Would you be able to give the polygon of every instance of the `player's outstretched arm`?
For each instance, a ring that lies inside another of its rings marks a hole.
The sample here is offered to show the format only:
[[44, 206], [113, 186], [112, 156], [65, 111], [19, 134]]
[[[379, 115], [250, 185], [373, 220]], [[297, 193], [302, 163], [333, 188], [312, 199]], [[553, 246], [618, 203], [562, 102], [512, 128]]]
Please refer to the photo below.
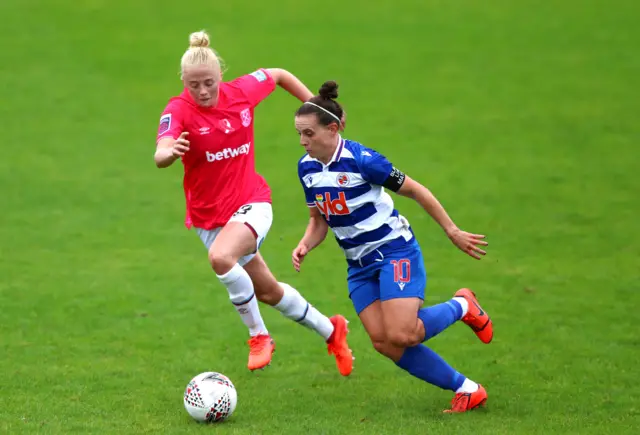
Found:
[[326, 237], [328, 230], [328, 225], [316, 207], [308, 209], [310, 210], [310, 218], [304, 235], [295, 249], [292, 254], [292, 262], [295, 269], [299, 272], [302, 263], [306, 255], [313, 249], [322, 243], [322, 242]]
[[312, 92], [293, 74], [286, 70], [278, 68], [271, 68], [267, 70], [277, 84], [288, 92], [293, 96], [299, 99], [300, 101], [305, 102], [314, 96]]
[[412, 199], [419, 203], [422, 207], [443, 229], [451, 241], [462, 251], [474, 258], [479, 259], [487, 253], [478, 246], [487, 246], [489, 244], [483, 240], [486, 236], [476, 234], [468, 233], [459, 229], [449, 216], [444, 208], [432, 193], [426, 187], [405, 175], [405, 180], [397, 193], [401, 195]]

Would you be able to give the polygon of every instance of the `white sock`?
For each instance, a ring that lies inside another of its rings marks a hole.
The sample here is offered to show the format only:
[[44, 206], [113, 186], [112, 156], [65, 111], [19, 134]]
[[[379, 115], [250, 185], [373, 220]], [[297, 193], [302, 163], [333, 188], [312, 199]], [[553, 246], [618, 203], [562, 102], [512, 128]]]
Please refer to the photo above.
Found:
[[455, 297], [451, 299], [459, 303], [462, 308], [462, 314], [461, 318], [465, 316], [467, 314], [469, 306], [468, 301], [463, 297]]
[[285, 283], [279, 283], [283, 289], [284, 294], [280, 302], [273, 307], [279, 311], [286, 317], [299, 323], [315, 331], [327, 341], [333, 332], [334, 328], [330, 320], [307, 302], [297, 290], [291, 286]]
[[259, 334], [268, 334], [267, 330], [261, 315], [257, 299], [255, 296], [253, 284], [247, 272], [237, 263], [230, 271], [223, 275], [216, 275], [227, 289], [231, 301], [234, 305], [242, 320], [249, 330], [250, 336], [255, 336]]
[[472, 393], [478, 390], [479, 387], [477, 383], [474, 382], [467, 378], [466, 377], [461, 387], [456, 390], [456, 393]]

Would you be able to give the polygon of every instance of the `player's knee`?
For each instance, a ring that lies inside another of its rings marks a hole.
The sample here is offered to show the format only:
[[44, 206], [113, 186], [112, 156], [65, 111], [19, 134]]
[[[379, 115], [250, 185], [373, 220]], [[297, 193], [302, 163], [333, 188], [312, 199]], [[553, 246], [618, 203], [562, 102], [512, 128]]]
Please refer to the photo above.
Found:
[[415, 334], [411, 332], [402, 330], [397, 330], [388, 332], [388, 341], [394, 346], [400, 348], [406, 348], [414, 346], [420, 343]]
[[389, 352], [389, 343], [382, 339], [372, 339], [372, 344], [375, 350], [379, 353], [386, 356]]
[[209, 261], [213, 269], [217, 275], [223, 275], [230, 271], [239, 260], [229, 253], [221, 252], [215, 252], [209, 251]]
[[388, 341], [382, 340], [372, 340], [372, 343], [375, 350], [382, 355], [396, 362], [399, 360], [404, 352], [404, 349], [395, 346]]
[[392, 346], [384, 333], [378, 333], [374, 335], [369, 334], [369, 337], [374, 348], [377, 352], [383, 355], [388, 356], [390, 349]]

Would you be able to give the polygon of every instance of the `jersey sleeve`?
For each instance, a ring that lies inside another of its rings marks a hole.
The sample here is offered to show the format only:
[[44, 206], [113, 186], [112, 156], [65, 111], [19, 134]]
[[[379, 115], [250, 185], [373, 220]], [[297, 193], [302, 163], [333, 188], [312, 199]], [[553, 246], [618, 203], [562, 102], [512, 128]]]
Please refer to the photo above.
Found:
[[373, 150], [367, 148], [363, 148], [357, 161], [362, 175], [365, 181], [385, 187], [395, 192], [399, 190], [405, 179], [405, 174], [393, 166], [391, 162], [383, 155]]
[[250, 103], [252, 107], [256, 106], [276, 89], [276, 84], [273, 78], [266, 69], [259, 69], [252, 73], [240, 77], [234, 81], [236, 86], [241, 89], [241, 90]]
[[358, 166], [365, 181], [382, 186], [393, 170], [393, 166], [385, 156], [373, 150], [363, 147], [357, 159]]
[[161, 138], [170, 137], [174, 139], [178, 138], [180, 134], [184, 131], [184, 112], [180, 105], [174, 101], [170, 101], [162, 113], [159, 123], [156, 144]]
[[311, 189], [307, 187], [307, 182], [311, 184], [310, 174], [305, 176], [301, 169], [301, 165], [299, 163], [298, 168], [298, 174], [305, 196], [307, 207], [311, 208], [315, 207], [315, 200], [312, 193]]

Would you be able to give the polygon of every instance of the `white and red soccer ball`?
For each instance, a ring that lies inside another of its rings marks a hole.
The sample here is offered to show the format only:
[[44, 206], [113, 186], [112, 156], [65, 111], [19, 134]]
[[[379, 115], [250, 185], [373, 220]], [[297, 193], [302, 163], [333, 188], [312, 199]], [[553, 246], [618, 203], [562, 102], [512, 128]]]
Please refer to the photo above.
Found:
[[225, 375], [215, 372], [204, 372], [194, 377], [188, 384], [184, 393], [184, 404], [185, 408], [191, 417], [200, 422], [221, 422], [229, 418], [233, 413], [237, 404], [237, 392], [232, 382]]

